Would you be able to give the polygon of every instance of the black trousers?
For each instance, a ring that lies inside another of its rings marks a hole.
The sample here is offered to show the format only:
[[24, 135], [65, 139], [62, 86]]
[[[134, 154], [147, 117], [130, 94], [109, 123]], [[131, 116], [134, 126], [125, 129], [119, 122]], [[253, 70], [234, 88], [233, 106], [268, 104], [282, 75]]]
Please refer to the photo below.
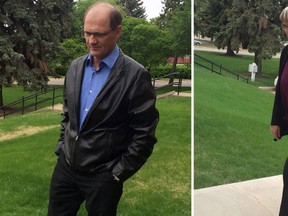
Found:
[[283, 191], [281, 204], [280, 209], [279, 216], [287, 216], [288, 214], [288, 159], [287, 159], [284, 166], [283, 177]]
[[81, 204], [85, 201], [88, 216], [115, 216], [117, 211], [117, 206], [121, 197], [123, 188], [123, 182], [116, 182], [111, 175], [110, 171], [106, 171], [99, 173], [90, 174], [77, 172], [68, 165], [62, 153], [59, 157], [51, 179], [50, 194], [48, 212], [48, 216], [76, 216]]

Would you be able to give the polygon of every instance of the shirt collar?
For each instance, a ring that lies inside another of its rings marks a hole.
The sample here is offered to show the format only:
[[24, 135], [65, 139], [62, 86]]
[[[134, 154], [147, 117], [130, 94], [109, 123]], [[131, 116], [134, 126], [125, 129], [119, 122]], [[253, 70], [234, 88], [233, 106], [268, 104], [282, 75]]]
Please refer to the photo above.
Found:
[[[119, 55], [120, 51], [119, 52], [119, 47], [116, 45], [110, 54], [104, 58], [101, 62], [106, 63], [104, 64], [108, 66], [106, 67], [110, 67], [108, 68], [111, 69], [115, 63]], [[87, 58], [86, 63], [87, 66], [92, 64], [93, 57], [90, 53]]]

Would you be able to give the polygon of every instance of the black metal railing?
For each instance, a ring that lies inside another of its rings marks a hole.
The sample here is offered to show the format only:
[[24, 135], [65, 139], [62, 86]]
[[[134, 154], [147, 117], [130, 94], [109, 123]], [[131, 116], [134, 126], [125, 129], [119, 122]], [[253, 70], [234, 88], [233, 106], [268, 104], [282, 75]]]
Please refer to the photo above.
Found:
[[212, 72], [216, 73], [220, 75], [224, 75], [224, 73], [227, 73], [231, 75], [236, 77], [238, 80], [242, 79], [246, 82], [248, 83], [248, 78], [243, 76], [242, 75], [235, 72], [227, 68], [222, 65], [212, 62], [212, 61], [198, 55], [194, 53], [194, 63], [211, 71]]
[[[179, 72], [175, 72], [159, 77], [155, 78], [155, 76], [152, 80], [152, 84], [155, 90], [161, 89], [163, 88], [177, 86], [177, 94], [179, 95], [180, 90], [182, 85], [182, 80], [181, 73]], [[169, 78], [169, 80], [165, 80], [165, 78]]]
[[[60, 95], [56, 95], [56, 90], [63, 87], [52, 87], [54, 88], [49, 88], [43, 91], [24, 97], [24, 96], [20, 99], [0, 107], [0, 117], [4, 117], [4, 118], [9, 115], [21, 112], [22, 116], [24, 114], [26, 110], [32, 110], [36, 111], [38, 109], [38, 105], [39, 105], [45, 102], [51, 101], [51, 106], [54, 107], [55, 103], [55, 99], [59, 97], [62, 97], [62, 90]], [[47, 96], [51, 91], [52, 95]]]

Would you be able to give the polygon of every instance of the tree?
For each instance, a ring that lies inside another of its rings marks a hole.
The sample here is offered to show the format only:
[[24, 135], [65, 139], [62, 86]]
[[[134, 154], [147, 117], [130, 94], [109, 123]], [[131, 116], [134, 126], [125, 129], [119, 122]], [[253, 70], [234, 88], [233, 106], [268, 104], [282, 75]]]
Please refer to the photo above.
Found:
[[198, 10], [203, 14], [198, 14], [198, 17], [201, 17], [204, 24], [201, 24], [207, 28], [203, 36], [207, 36], [214, 39], [214, 44], [219, 48], [227, 48], [227, 54], [234, 54], [234, 51], [238, 52], [240, 47], [246, 49], [250, 52], [254, 53], [254, 61], [258, 66], [258, 74], [261, 74], [262, 70], [262, 59], [269, 59], [279, 51], [279, 43], [280, 29], [278, 25], [279, 21], [278, 17], [283, 7], [280, 1], [272, 0], [247, 0], [243, 1], [233, 0], [222, 0], [220, 1], [212, 0], [206, 2], [204, 10]]
[[10, 43], [9, 38], [7, 35], [3, 35], [0, 39], [0, 106], [3, 106], [3, 93], [2, 88], [3, 90], [3, 84], [7, 84], [8, 77], [12, 77], [14, 73], [18, 72], [17, 68], [21, 66], [21, 62], [23, 61], [24, 57], [23, 55], [18, 53], [13, 50], [13, 45]]
[[[161, 16], [155, 20], [155, 23], [162, 29], [168, 32], [170, 39], [170, 44], [169, 42], [170, 50], [170, 56], [174, 56], [174, 61], [170, 72], [175, 72], [176, 68], [177, 61], [179, 56], [183, 56], [191, 53], [191, 0], [179, 0], [175, 1], [169, 0], [164, 0], [161, 2], [165, 5], [163, 9], [164, 13], [159, 15]], [[170, 82], [174, 81], [171, 78]]]
[[142, 24], [138, 25], [132, 30], [131, 35], [131, 44], [132, 50], [131, 54], [135, 60], [143, 65], [149, 70], [154, 66], [162, 63], [166, 63], [167, 59], [166, 59], [169, 48], [169, 44], [167, 39], [168, 37], [167, 32], [160, 30], [157, 26], [147, 23], [149, 24]]
[[[56, 0], [50, 1], [28, 0], [23, 1], [17, 0], [4, 0], [1, 2], [0, 15], [0, 41], [1, 45], [0, 50], [0, 65], [1, 85], [7, 83], [12, 77], [20, 84], [24, 86], [30, 85], [32, 88], [43, 87], [47, 85], [49, 70], [47, 63], [53, 56], [57, 50], [58, 45], [62, 38], [68, 36], [70, 32], [70, 16], [73, 0]], [[0, 101], [0, 105], [3, 105], [3, 101]]]
[[[171, 14], [178, 6], [183, 4], [183, 0], [162, 0], [161, 3], [164, 4], [164, 7], [162, 8], [162, 12], [159, 17], [153, 20], [153, 22], [161, 28], [165, 28], [169, 22], [171, 18]], [[190, 2], [192, 1], [190, 0], [189, 0]]]
[[195, 0], [194, 3], [194, 35], [205, 35], [205, 33], [204, 33], [206, 29], [204, 25], [203, 19], [204, 18], [200, 16], [202, 15], [206, 4], [207, 4], [206, 1], [208, 0]]
[[123, 19], [122, 32], [122, 34], [118, 43], [119, 47], [121, 47], [122, 51], [129, 56], [132, 56], [132, 50], [133, 48], [131, 40], [131, 34], [136, 26], [143, 24], [147, 25], [149, 23], [144, 19], [142, 19], [131, 17], [128, 16]]
[[233, 0], [211, 0], [200, 6], [203, 8], [198, 8], [197, 15], [199, 22], [203, 22], [200, 24], [202, 28], [198, 26], [202, 31], [200, 32], [205, 36], [210, 37], [214, 42], [218, 49], [223, 49], [227, 48], [226, 55], [235, 55], [231, 44], [234, 36], [237, 35], [237, 28], [233, 28], [233, 26], [229, 25], [230, 12], [232, 8], [232, 4]]
[[[247, 20], [245, 16], [242, 15], [246, 13], [245, 12], [247, 7], [247, 3], [244, 1], [237, 1], [233, 0], [231, 7], [231, 10], [228, 10], [227, 13], [228, 18], [227, 21], [228, 21], [227, 25], [226, 32], [230, 31], [229, 36], [230, 34], [230, 42], [228, 46], [227, 44], [227, 49], [230, 49], [230, 51], [226, 53], [228, 53], [232, 54], [231, 50], [238, 52], [241, 45], [246, 50], [249, 43], [249, 34], [247, 30], [247, 25], [246, 27]], [[225, 38], [225, 31], [223, 31], [221, 36]], [[218, 40], [221, 44], [221, 39], [222, 38], [218, 37]], [[223, 50], [226, 46], [222, 46]], [[222, 42], [222, 44], [226, 44], [224, 43]]]
[[174, 62], [172, 68], [172, 72], [175, 72], [178, 56], [183, 56], [187, 55], [191, 53], [191, 1], [189, 0], [185, 0], [172, 12], [171, 13], [170, 23], [167, 23], [167, 28], [172, 39], [170, 46], [171, 49], [174, 55]]
[[271, 17], [275, 17], [275, 14], [279, 15], [282, 9], [278, 1], [274, 0], [252, 0], [247, 3], [247, 7], [243, 16], [247, 22], [245, 24], [249, 37], [249, 42], [247, 46], [249, 52], [254, 52], [254, 61], [258, 66], [258, 74], [261, 74], [262, 70], [262, 59], [271, 59], [279, 50], [279, 44], [278, 39], [281, 32], [281, 29], [271, 21]]
[[[178, 6], [183, 4], [184, 0], [162, 0], [162, 3], [165, 5], [163, 11], [164, 11], [164, 15], [170, 15], [168, 14], [178, 8]], [[191, 5], [191, 0], [190, 3]]]
[[56, 56], [54, 57], [52, 62], [50, 63], [50, 67], [59, 75], [65, 76], [68, 69], [72, 61], [80, 56], [87, 54], [87, 49], [86, 45], [83, 41], [81, 37], [80, 41], [78, 38], [68, 38], [63, 41], [60, 46], [60, 49]]
[[131, 16], [137, 18], [142, 18], [144, 19], [148, 16], [144, 13], [146, 12], [144, 7], [143, 6], [143, 1], [139, 0], [118, 0], [121, 6], [122, 5], [125, 9], [125, 11], [128, 16]]

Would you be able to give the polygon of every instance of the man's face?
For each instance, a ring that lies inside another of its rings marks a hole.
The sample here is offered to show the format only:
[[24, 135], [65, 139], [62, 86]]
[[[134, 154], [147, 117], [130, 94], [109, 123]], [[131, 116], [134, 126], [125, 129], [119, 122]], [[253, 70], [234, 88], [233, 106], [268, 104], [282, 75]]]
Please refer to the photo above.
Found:
[[111, 29], [110, 25], [109, 12], [108, 8], [99, 6], [98, 7], [92, 8], [87, 14], [84, 21], [84, 36], [86, 43], [91, 55], [94, 57], [94, 61], [100, 62], [103, 59], [112, 51], [115, 46], [117, 41], [121, 34], [121, 26], [119, 26], [115, 29]]

